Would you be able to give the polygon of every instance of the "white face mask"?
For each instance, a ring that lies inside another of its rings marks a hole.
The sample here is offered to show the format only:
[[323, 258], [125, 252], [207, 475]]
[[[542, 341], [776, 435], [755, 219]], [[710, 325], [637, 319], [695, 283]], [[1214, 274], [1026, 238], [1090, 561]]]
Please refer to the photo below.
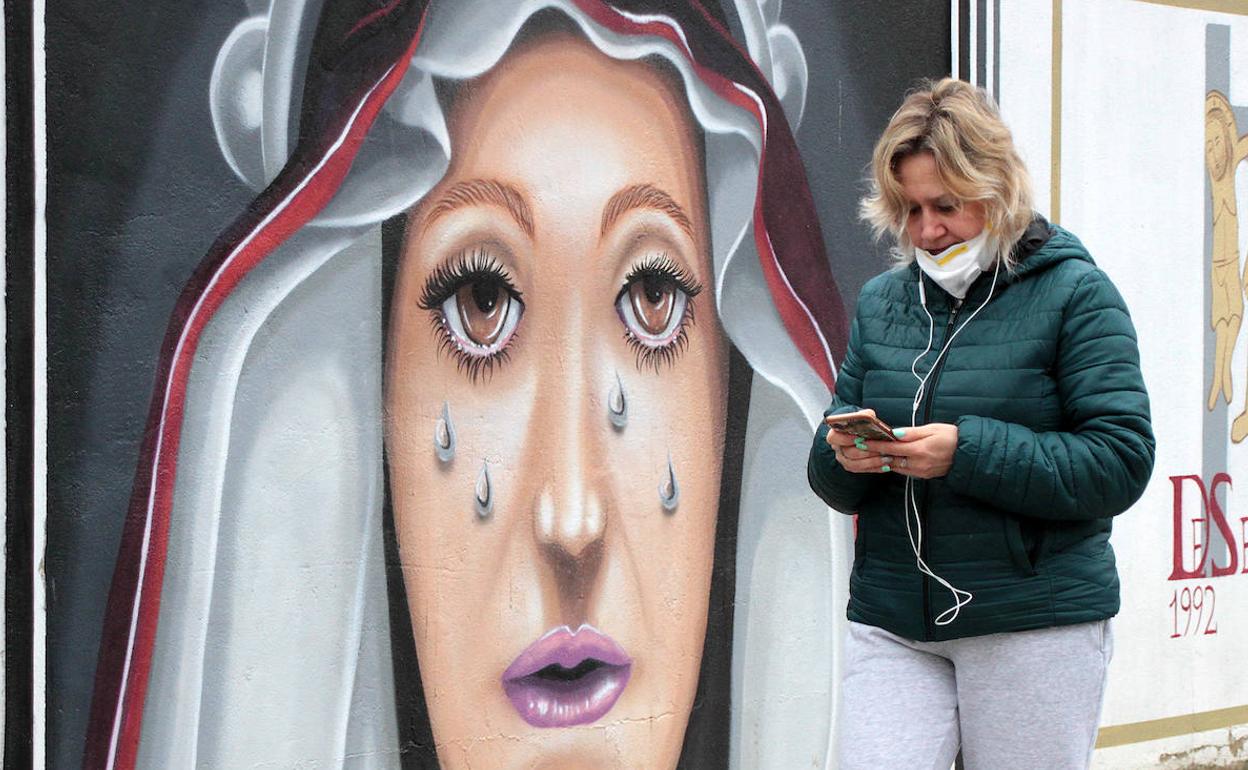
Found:
[[919, 268], [947, 292], [958, 299], [964, 299], [967, 291], [976, 278], [990, 266], [997, 257], [997, 240], [986, 226], [980, 234], [969, 240], [951, 246], [934, 255], [916, 246], [914, 250]]

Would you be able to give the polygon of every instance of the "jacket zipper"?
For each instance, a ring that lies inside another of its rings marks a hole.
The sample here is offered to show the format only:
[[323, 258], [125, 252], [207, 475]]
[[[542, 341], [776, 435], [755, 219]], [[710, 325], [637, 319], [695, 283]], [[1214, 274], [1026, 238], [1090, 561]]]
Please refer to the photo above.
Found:
[[[933, 364], [933, 368], [928, 378], [926, 389], [923, 420], [921, 424], [928, 424], [931, 420], [936, 386], [950, 350], [944, 346], [949, 342], [958, 316], [963, 303], [963, 299], [955, 299], [950, 314], [941, 344], [944, 351]], [[931, 579], [923, 573], [922, 593], [925, 635], [930, 641], [932, 625], [930, 602], [930, 587]], [[930, 488], [928, 483], [924, 480], [923, 504], [918, 513], [921, 529], [925, 532], [930, 531], [927, 526]], [[920, 556], [925, 564], [928, 562], [928, 545], [930, 538], [923, 538], [920, 544]]]

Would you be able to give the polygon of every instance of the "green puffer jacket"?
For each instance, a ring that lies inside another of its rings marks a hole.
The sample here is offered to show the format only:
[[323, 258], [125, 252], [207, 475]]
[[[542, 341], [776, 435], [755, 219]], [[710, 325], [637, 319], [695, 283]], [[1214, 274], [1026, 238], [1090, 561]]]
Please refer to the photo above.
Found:
[[[914, 484], [922, 528], [921, 551], [930, 570], [974, 597], [947, 626], [933, 622], [955, 603], [951, 591], [919, 572], [907, 533], [901, 474], [849, 474], [837, 464], [820, 426], [807, 464], [810, 485], [833, 509], [859, 514], [847, 617], [916, 640], [938, 640], [1099, 620], [1115, 615], [1119, 608], [1119, 586], [1110, 536], [1113, 518], [1141, 496], [1152, 469], [1155, 447], [1134, 328], [1121, 296], [1075, 236], [1038, 218], [1015, 247], [1016, 273], [1001, 272], [989, 302], [957, 336], [948, 352], [932, 363], [950, 335], [989, 295], [992, 273], [980, 276], [961, 305], [925, 277], [927, 305], [935, 321], [932, 348], [917, 367], [919, 374], [934, 369], [914, 423], [956, 423], [959, 441], [947, 476]], [[928, 344], [929, 321], [920, 304], [917, 266], [878, 275], [862, 289], [829, 415], [871, 408], [892, 426], [909, 426], [917, 382], [910, 365]]]

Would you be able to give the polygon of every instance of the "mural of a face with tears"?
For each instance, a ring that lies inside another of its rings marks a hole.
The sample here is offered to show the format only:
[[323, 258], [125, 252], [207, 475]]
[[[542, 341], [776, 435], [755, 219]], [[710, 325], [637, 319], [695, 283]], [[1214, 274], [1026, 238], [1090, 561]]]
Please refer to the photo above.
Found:
[[[266, 14], [242, 20], [220, 48], [209, 91], [214, 126], [224, 159], [259, 195], [206, 255], [171, 318], [106, 621], [87, 744], [88, 766], [225, 766], [300, 756], [366, 766], [629, 767], [720, 766], [732, 752], [746, 760], [826, 752], [830, 732], [805, 725], [788, 740], [774, 740], [791, 720], [763, 718], [770, 693], [810, 691], [821, 725], [831, 720], [831, 689], [849, 532], [804, 498], [801, 460], [784, 463], [785, 446], [801, 449], [832, 385], [847, 329], [793, 134], [804, 108], [807, 70], [801, 44], [772, 3], [737, 2], [748, 45], [735, 41], [720, 15], [695, 2], [343, 3], [316, 10], [296, 0], [275, 0]], [[831, 587], [824, 595], [780, 590], [794, 579]]]

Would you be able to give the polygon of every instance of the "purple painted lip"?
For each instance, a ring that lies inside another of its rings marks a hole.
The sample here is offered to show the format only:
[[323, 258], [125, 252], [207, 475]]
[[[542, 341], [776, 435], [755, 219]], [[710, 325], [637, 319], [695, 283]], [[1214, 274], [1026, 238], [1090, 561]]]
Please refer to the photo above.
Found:
[[554, 628], [524, 650], [503, 673], [502, 682], [506, 695], [521, 717], [533, 727], [564, 727], [595, 722], [609, 711], [622, 693], [629, 679], [632, 661], [622, 648], [609, 637], [587, 624], [583, 624], [574, 632], [566, 625]]

